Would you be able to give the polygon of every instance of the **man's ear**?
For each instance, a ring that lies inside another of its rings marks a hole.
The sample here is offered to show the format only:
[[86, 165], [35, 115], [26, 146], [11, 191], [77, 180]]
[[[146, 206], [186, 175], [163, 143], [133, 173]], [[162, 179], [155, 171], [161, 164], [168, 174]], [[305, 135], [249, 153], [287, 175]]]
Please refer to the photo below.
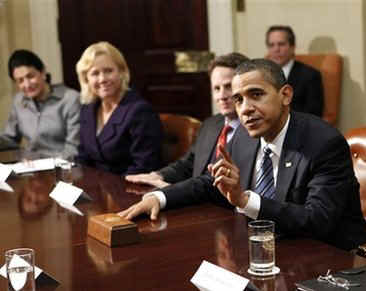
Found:
[[283, 105], [288, 106], [289, 106], [292, 100], [293, 94], [293, 89], [288, 83], [281, 88], [279, 93], [280, 93], [283, 98], [282, 97], [282, 101]]

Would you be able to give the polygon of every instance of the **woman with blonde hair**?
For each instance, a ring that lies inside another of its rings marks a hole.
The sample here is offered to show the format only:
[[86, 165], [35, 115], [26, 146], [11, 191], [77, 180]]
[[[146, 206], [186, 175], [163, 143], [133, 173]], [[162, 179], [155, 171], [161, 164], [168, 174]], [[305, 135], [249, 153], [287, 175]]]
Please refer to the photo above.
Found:
[[145, 101], [136, 91], [129, 88], [130, 75], [128, 66], [123, 56], [119, 50], [107, 42], [99, 42], [89, 46], [82, 55], [76, 66], [78, 77], [81, 87], [81, 101], [83, 105], [81, 111], [79, 154], [77, 160], [83, 164], [123, 175], [154, 170], [159, 168], [162, 133], [162, 127], [159, 117], [153, 110], [150, 104]]

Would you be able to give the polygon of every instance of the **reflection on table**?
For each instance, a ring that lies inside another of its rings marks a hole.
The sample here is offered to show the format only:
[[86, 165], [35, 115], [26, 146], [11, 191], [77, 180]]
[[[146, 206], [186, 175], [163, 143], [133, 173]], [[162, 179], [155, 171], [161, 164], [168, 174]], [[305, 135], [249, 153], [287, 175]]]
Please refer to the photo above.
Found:
[[[295, 290], [294, 282], [313, 278], [331, 269], [335, 271], [365, 265], [366, 260], [320, 242], [308, 239], [283, 239], [276, 242], [276, 265], [280, 267], [281, 273], [275, 277], [263, 278], [254, 278], [247, 273], [248, 265], [247, 221], [244, 216], [210, 204], [205, 204], [162, 212], [159, 220], [153, 223], [145, 216], [136, 220], [142, 240], [136, 244], [120, 247], [110, 248], [86, 235], [88, 217], [97, 214], [120, 211], [141, 199], [142, 187], [124, 182], [121, 177], [89, 168], [75, 167], [73, 171], [74, 177], [74, 185], [83, 189], [94, 200], [79, 202], [75, 205], [85, 216], [80, 216], [60, 206], [47, 196], [55, 185], [55, 176], [53, 170], [8, 178], [8, 182], [15, 192], [0, 191], [2, 197], [0, 205], [0, 231], [3, 235], [0, 246], [0, 254], [9, 248], [28, 247], [36, 250], [36, 265], [57, 279], [60, 283], [55, 290], [127, 290], [131, 291], [152, 290], [197, 290], [189, 281], [204, 259], [250, 279], [262, 290]], [[6, 280], [0, 278], [0, 290], [6, 290]], [[50, 290], [51, 286], [42, 286], [36, 290]], [[3, 254], [0, 263], [4, 262]]]

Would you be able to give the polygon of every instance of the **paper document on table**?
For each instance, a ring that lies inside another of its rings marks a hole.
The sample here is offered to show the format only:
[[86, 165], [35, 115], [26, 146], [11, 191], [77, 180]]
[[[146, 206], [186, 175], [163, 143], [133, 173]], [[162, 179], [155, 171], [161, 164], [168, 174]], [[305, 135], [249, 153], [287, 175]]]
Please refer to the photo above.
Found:
[[28, 161], [20, 162], [13, 164], [9, 165], [16, 174], [26, 173], [40, 171], [49, 170], [54, 169], [55, 161], [53, 158], [46, 158], [44, 159], [30, 160]]
[[199, 268], [191, 279], [191, 283], [193, 283], [199, 290], [204, 291], [241, 291], [245, 289], [249, 282], [249, 280], [236, 274], [229, 271], [221, 267], [215, 265], [204, 260], [201, 264]]

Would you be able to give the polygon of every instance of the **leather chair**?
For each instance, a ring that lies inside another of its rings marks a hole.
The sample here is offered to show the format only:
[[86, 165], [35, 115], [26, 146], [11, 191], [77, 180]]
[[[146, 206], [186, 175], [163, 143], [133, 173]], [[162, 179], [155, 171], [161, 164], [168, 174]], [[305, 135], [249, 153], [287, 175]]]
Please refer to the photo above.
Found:
[[321, 72], [324, 90], [324, 106], [323, 119], [335, 126], [337, 121], [339, 109], [341, 90], [342, 77], [343, 61], [341, 56], [337, 54], [318, 54], [314, 55], [308, 54], [295, 55], [296, 60], [311, 66], [317, 69]]
[[182, 115], [166, 113], [161, 113], [160, 118], [162, 122], [164, 130], [163, 150], [162, 155], [164, 165], [166, 165], [177, 160], [185, 154], [193, 143], [198, 133], [198, 131], [201, 125], [201, 121], [192, 117], [186, 115]]
[[361, 128], [357, 128], [353, 129], [347, 132], [345, 136], [350, 147], [355, 174], [357, 178], [360, 185], [360, 192], [361, 208], [364, 216], [366, 219], [366, 127]]

